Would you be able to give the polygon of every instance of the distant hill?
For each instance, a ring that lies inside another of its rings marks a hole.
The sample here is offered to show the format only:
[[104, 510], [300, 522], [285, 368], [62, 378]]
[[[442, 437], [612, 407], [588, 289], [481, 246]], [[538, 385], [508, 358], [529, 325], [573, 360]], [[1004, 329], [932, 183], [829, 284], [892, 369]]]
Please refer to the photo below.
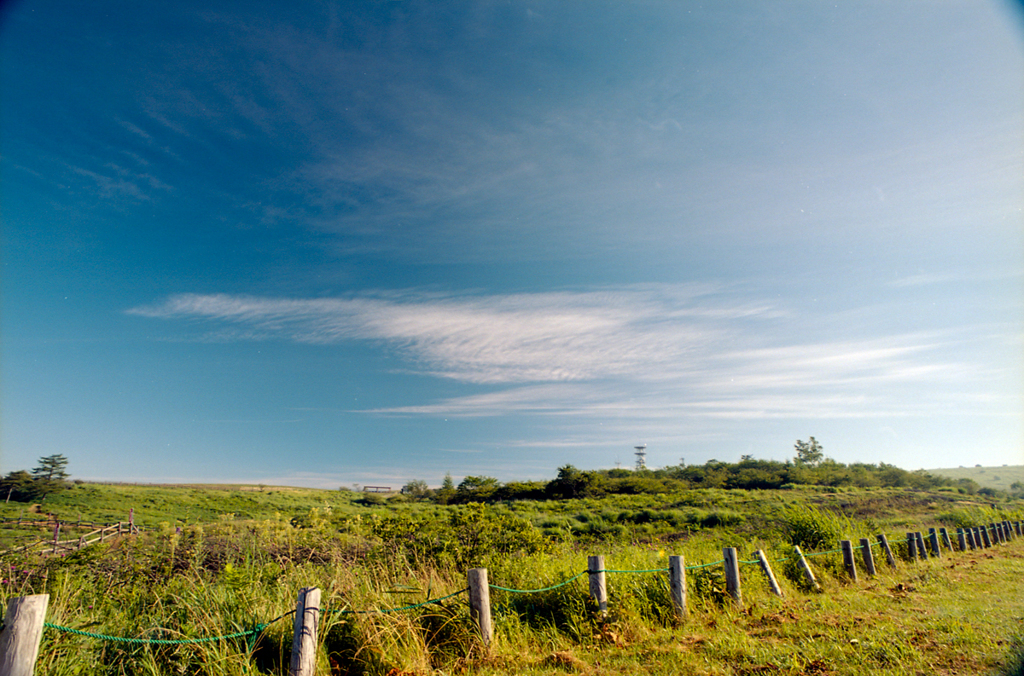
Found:
[[957, 479], [967, 478], [975, 481], [981, 486], [1009, 492], [1013, 483], [1018, 482], [1024, 483], [1024, 465], [1010, 466], [1004, 465], [997, 467], [968, 467], [933, 469], [925, 470], [931, 474]]

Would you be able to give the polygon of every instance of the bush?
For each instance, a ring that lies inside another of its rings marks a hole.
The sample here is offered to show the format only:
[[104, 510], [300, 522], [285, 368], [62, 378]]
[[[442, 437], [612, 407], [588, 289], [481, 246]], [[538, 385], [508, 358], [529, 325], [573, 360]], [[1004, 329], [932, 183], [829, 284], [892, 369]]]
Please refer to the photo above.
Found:
[[848, 519], [810, 506], [792, 505], [782, 511], [782, 528], [791, 543], [809, 551], [833, 548], [852, 527]]

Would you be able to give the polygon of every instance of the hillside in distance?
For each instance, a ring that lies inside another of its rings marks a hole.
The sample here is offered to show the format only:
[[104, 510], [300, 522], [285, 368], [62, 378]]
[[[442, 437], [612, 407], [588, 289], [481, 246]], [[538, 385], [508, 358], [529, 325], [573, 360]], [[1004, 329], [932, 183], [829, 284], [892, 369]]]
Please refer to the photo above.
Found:
[[961, 479], [969, 479], [974, 481], [982, 487], [995, 489], [1009, 492], [1013, 492], [1013, 484], [1019, 482], [1024, 484], [1024, 465], [1005, 465], [997, 467], [982, 467], [978, 466], [968, 467], [933, 469], [925, 470], [930, 474], [946, 477], [956, 480]]

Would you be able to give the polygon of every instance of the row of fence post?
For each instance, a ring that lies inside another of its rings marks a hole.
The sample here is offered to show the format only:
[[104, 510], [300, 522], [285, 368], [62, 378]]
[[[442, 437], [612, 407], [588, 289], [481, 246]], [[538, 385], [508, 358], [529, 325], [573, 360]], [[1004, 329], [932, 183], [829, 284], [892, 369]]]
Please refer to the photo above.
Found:
[[[49, 596], [45, 594], [10, 599], [0, 639], [0, 676], [31, 676], [38, 653]], [[299, 590], [294, 619], [292, 652], [289, 676], [314, 676], [321, 593], [315, 586]], [[494, 640], [487, 568], [473, 568], [467, 573], [467, 586], [470, 614], [484, 646]], [[1022, 535], [1022, 523], [1005, 521], [978, 527], [957, 529], [957, 544], [960, 551], [988, 548]], [[687, 617], [686, 567], [683, 555], [669, 556], [668, 570], [670, 594], [675, 613], [681, 620]], [[839, 542], [844, 564], [850, 580], [857, 581], [856, 549], [860, 549], [865, 570], [870, 577], [876, 575], [872, 545], [868, 538], [861, 538], [856, 548], [850, 539]], [[604, 555], [588, 556], [589, 593], [601, 615], [607, 614], [608, 600]], [[727, 547], [723, 551], [723, 566], [727, 593], [735, 605], [742, 606], [742, 595], [737, 548]], [[928, 557], [922, 532], [907, 532], [907, 559], [912, 562]], [[953, 544], [945, 528], [931, 528], [928, 540], [934, 558], [941, 557], [941, 544], [952, 551]], [[758, 549], [754, 554], [773, 594], [784, 596], [764, 551]], [[799, 546], [794, 546], [798, 566], [812, 589], [821, 589], [812, 570]], [[891, 568], [898, 565], [886, 536], [880, 533], [876, 538]]]

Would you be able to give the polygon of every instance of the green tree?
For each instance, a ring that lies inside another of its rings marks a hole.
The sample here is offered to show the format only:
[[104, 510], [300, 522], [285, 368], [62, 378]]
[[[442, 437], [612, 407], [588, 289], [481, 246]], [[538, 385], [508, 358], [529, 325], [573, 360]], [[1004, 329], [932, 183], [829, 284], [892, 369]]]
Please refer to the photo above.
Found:
[[421, 480], [411, 480], [401, 489], [401, 493], [413, 500], [422, 500], [430, 496], [430, 490], [426, 482]]
[[794, 447], [797, 453], [795, 460], [797, 464], [816, 466], [823, 460], [823, 448], [812, 435], [807, 442], [798, 439]]
[[38, 466], [32, 470], [32, 474], [35, 480], [41, 480], [49, 482], [58, 481], [58, 482], [65, 481], [68, 477], [66, 470], [68, 464], [68, 460], [63, 454], [57, 454], [40, 458]]
[[456, 494], [456, 491], [454, 483], [450, 473], [446, 473], [441, 486], [434, 494], [435, 501], [440, 504], [448, 504], [453, 500]]
[[24, 502], [33, 500], [36, 496], [34, 489], [34, 482], [32, 477], [25, 469], [8, 473], [0, 482], [0, 496], [6, 501], [13, 500], [19, 502]]

